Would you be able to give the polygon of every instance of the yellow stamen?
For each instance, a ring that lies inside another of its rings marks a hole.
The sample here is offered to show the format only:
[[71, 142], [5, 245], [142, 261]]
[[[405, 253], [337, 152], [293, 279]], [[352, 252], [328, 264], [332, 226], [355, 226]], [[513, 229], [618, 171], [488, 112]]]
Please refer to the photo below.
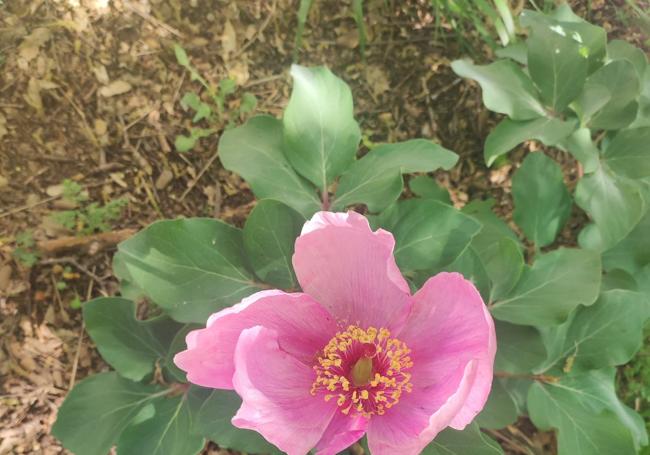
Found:
[[337, 333], [323, 349], [319, 355], [314, 369], [317, 375], [311, 389], [312, 396], [321, 393], [326, 402], [334, 398], [343, 414], [359, 414], [369, 417], [373, 415], [382, 415], [398, 402], [403, 392], [412, 392], [411, 375], [408, 371], [413, 365], [410, 355], [410, 350], [403, 342], [391, 337], [387, 329], [370, 327], [366, 329], [351, 325], [345, 331]]

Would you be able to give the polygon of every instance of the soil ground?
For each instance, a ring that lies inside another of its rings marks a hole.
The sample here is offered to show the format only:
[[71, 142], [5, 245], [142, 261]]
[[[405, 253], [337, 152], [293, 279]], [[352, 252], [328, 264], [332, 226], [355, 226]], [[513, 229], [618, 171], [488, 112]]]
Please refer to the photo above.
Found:
[[[255, 202], [245, 182], [222, 168], [217, 153], [219, 134], [227, 124], [244, 120], [237, 114], [243, 92], [251, 92], [259, 99], [255, 112], [280, 116], [290, 92], [289, 68], [294, 59], [297, 1], [119, 0], [0, 0], [0, 447], [0, 453], [65, 453], [48, 431], [69, 388], [89, 374], [106, 369], [85, 332], [77, 302], [117, 292], [117, 283], [109, 267], [116, 243], [131, 232], [161, 218], [213, 216], [240, 226]], [[511, 212], [510, 177], [525, 153], [540, 146], [531, 142], [517, 149], [500, 169], [486, 169], [482, 158], [483, 139], [499, 118], [483, 108], [478, 87], [453, 75], [448, 62], [467, 54], [446, 19], [437, 29], [429, 1], [365, 1], [365, 22], [368, 38], [364, 60], [360, 57], [359, 40], [350, 2], [314, 1], [297, 59], [303, 65], [325, 64], [350, 84], [365, 143], [389, 142], [421, 137], [433, 139], [460, 155], [460, 162], [452, 171], [435, 173], [438, 181], [448, 189], [457, 207], [473, 199], [496, 198], [495, 210], [508, 220]], [[217, 123], [200, 125], [217, 129], [217, 133], [201, 140], [191, 152], [179, 153], [174, 148], [175, 136], [187, 132], [193, 116], [179, 105], [184, 92], [202, 90], [174, 58], [173, 43], [181, 44], [202, 76], [214, 86], [227, 77], [237, 80], [238, 90], [226, 100], [225, 113]], [[87, 237], [76, 228], [66, 229], [53, 219], [64, 210], [80, 209], [64, 197], [63, 179], [75, 180], [89, 195], [80, 208], [96, 201], [100, 206], [124, 197], [127, 202], [121, 216], [109, 224], [110, 237]], [[611, 36], [641, 44], [643, 31], [630, 22], [624, 1], [593, 1], [576, 2], [577, 12], [609, 30]], [[534, 433], [525, 421], [519, 425], [493, 434], [511, 453], [521, 453], [521, 444], [552, 454], [553, 439], [549, 434]], [[585, 215], [576, 211], [557, 243], [571, 246]], [[567, 183], [572, 188], [580, 170], [568, 156], [554, 152], [553, 156], [562, 163]], [[487, 61], [492, 51], [472, 35], [466, 36], [477, 60]], [[220, 453], [218, 448], [209, 446], [205, 453]]]

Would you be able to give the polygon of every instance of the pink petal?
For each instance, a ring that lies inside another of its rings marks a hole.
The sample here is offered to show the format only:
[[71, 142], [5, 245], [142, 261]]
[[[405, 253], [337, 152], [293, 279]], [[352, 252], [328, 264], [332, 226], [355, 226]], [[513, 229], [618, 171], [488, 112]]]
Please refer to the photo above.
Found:
[[318, 212], [304, 227], [301, 236], [297, 239], [293, 263], [298, 280], [303, 290], [328, 309], [341, 325], [354, 324], [364, 327], [370, 326], [397, 329], [403, 324], [410, 305], [409, 288], [396, 265], [393, 255], [394, 241], [392, 234], [382, 230], [372, 231], [366, 218], [351, 211], [347, 213]]
[[455, 390], [450, 396], [436, 388], [422, 388], [414, 389], [412, 393], [403, 394], [399, 402], [383, 416], [374, 416], [370, 422], [367, 434], [370, 452], [374, 455], [392, 455], [398, 453], [402, 455], [417, 455], [433, 440], [438, 433], [447, 427], [449, 423], [463, 406], [464, 402], [469, 394], [477, 373], [477, 361], [470, 361], [460, 373], [460, 381], [457, 385]]
[[190, 332], [186, 338], [188, 349], [177, 354], [174, 359], [177, 366], [187, 372], [188, 381], [206, 387], [232, 389], [232, 378], [234, 371], [234, 353], [237, 341], [242, 330], [259, 325], [275, 330], [279, 335], [279, 342], [283, 350], [311, 366], [315, 355], [326, 344], [336, 331], [336, 326], [331, 316], [317, 303], [307, 295], [299, 293], [288, 294], [281, 291], [273, 290], [259, 292], [248, 297], [238, 304], [214, 314], [209, 318], [206, 328]]
[[407, 344], [412, 351], [412, 357], [415, 365], [412, 370], [414, 386], [427, 386], [458, 381], [453, 381], [453, 372], [465, 366], [470, 360], [478, 360], [476, 380], [471, 389], [471, 393], [460, 412], [451, 423], [452, 428], [462, 429], [478, 414], [485, 404], [490, 391], [492, 382], [494, 357], [496, 352], [496, 338], [493, 320], [474, 285], [458, 273], [440, 273], [427, 281], [414, 297], [413, 310], [405, 328], [398, 337]]
[[353, 416], [345, 415], [337, 411], [322, 437], [315, 447], [317, 455], [335, 455], [349, 447], [360, 439], [365, 433], [368, 426], [369, 420], [361, 415]]
[[390, 453], [389, 448], [398, 445], [409, 449], [400, 453], [417, 453], [431, 441], [440, 431], [448, 426], [458, 429], [464, 428], [484, 406], [491, 388], [494, 358], [496, 350], [496, 340], [493, 322], [476, 288], [458, 273], [441, 273], [428, 280], [413, 298], [413, 308], [405, 327], [397, 336], [412, 350], [411, 355], [414, 365], [411, 369], [413, 392], [402, 395], [400, 402], [384, 415], [373, 419], [368, 434], [374, 437], [376, 449], [383, 453]]
[[233, 425], [237, 427], [257, 431], [269, 441], [290, 455], [304, 455], [318, 443], [326, 430], [337, 408], [335, 401], [326, 402], [319, 396], [311, 396], [310, 390], [315, 377], [315, 371], [280, 348], [278, 332], [261, 326], [245, 329], [241, 334], [235, 352], [235, 373], [233, 379], [234, 388], [243, 400], [242, 405], [232, 420]]

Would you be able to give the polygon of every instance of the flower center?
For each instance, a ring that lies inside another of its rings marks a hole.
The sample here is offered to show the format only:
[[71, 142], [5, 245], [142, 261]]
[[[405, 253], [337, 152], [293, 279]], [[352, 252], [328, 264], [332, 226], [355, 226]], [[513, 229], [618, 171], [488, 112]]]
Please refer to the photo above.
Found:
[[321, 352], [314, 367], [317, 376], [311, 388], [311, 394], [323, 393], [325, 402], [335, 398], [342, 414], [359, 413], [367, 417], [374, 415], [381, 415], [398, 402], [403, 391], [411, 392], [412, 387], [410, 383], [411, 375], [408, 371], [413, 365], [408, 347], [400, 340], [390, 337], [390, 333], [386, 328], [378, 329], [370, 327], [366, 330], [351, 324], [345, 331], [337, 333], [328, 343]]

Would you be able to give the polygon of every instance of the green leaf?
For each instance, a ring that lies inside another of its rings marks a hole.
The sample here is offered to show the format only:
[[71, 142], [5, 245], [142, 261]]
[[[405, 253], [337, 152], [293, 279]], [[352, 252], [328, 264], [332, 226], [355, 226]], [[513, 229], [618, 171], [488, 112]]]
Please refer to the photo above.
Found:
[[283, 289], [291, 289], [296, 287], [297, 283], [292, 265], [292, 257], [294, 250], [294, 244], [306, 220], [302, 215], [284, 204], [273, 200], [261, 200], [255, 207], [248, 218], [243, 231], [244, 247], [256, 275], [266, 282]]
[[176, 354], [186, 349], [187, 348], [186, 337], [190, 331], [206, 327], [204, 322], [201, 324], [185, 324], [175, 334], [170, 344], [166, 354], [160, 364], [163, 370], [164, 376], [165, 379], [171, 382], [179, 382], [183, 383], [187, 382], [186, 377], [186, 373], [177, 367], [173, 360]]
[[338, 176], [343, 173], [354, 160], [361, 137], [359, 127], [353, 116], [353, 105], [351, 92], [347, 84], [324, 67], [308, 68], [292, 64], [291, 72], [294, 82], [292, 94], [283, 116], [284, 135], [286, 146], [285, 155], [294, 168], [323, 192], [327, 191], [327, 186]]
[[491, 166], [499, 156], [507, 153], [515, 147], [525, 141], [532, 140], [539, 140], [544, 144], [550, 146], [558, 144], [570, 135], [575, 129], [576, 125], [574, 121], [564, 121], [554, 118], [544, 117], [523, 121], [514, 121], [507, 118], [502, 120], [490, 133], [486, 139], [484, 151], [484, 157], [487, 165]]
[[156, 361], [165, 357], [173, 336], [182, 326], [165, 316], [142, 321], [136, 319], [136, 306], [131, 300], [114, 297], [112, 298], [98, 298], [84, 304], [82, 308], [86, 329], [103, 358], [124, 377], [132, 380], [139, 381], [152, 372]]
[[121, 263], [115, 268], [116, 272], [127, 270], [126, 279], [145, 292], [150, 299], [168, 312], [171, 317], [180, 322], [204, 322], [212, 313], [238, 302], [244, 297], [262, 289], [247, 268], [241, 231], [218, 220], [199, 218], [161, 221], [154, 223], [131, 238], [120, 244], [114, 261]]
[[417, 139], [400, 143], [379, 145], [361, 159], [353, 163], [340, 179], [333, 204], [333, 210], [342, 210], [351, 204], [360, 203], [366, 204], [371, 212], [377, 212], [384, 209], [398, 198], [403, 189], [402, 173], [429, 172], [442, 168], [449, 171], [458, 161], [458, 155], [436, 144], [424, 139]]
[[305, 217], [309, 217], [320, 208], [320, 202], [313, 187], [297, 174], [286, 159], [283, 152], [282, 123], [278, 120], [269, 116], [255, 116], [247, 121], [243, 126], [226, 130], [221, 137], [219, 144], [220, 159], [225, 168], [241, 175], [249, 184], [252, 190], [258, 198], [266, 198], [279, 200], [298, 211]]
[[236, 428], [232, 425], [231, 421], [241, 404], [241, 398], [233, 391], [201, 388], [196, 386], [191, 386], [189, 394], [190, 404], [194, 410], [195, 420], [194, 424], [196, 428], [202, 435], [218, 444], [220, 447], [248, 453], [281, 454], [279, 450], [269, 443], [258, 432]]
[[639, 269], [650, 262], [650, 235], [647, 234], [650, 232], [650, 210], [646, 210], [645, 214], [638, 223], [626, 237], [612, 248], [604, 252], [602, 257], [604, 270], [609, 270], [619, 268], [626, 271], [631, 274], [635, 274]]
[[545, 14], [537, 11], [525, 10], [520, 15], [520, 24], [525, 27], [537, 27], [541, 26], [554, 27], [558, 30], [561, 28], [566, 35], [581, 44], [580, 51], [582, 56], [586, 57], [588, 62], [588, 72], [591, 73], [602, 66], [606, 54], [607, 36], [606, 31], [602, 28], [589, 23], [573, 12], [568, 4], [565, 3], [560, 5], [550, 14]]
[[604, 66], [595, 72], [588, 78], [580, 95], [575, 101], [574, 106], [581, 119], [583, 125], [587, 124], [592, 129], [600, 129], [611, 130], [620, 129], [631, 123], [636, 117], [638, 104], [635, 100], [639, 94], [640, 88], [639, 77], [633, 64], [627, 60], [616, 60]]
[[254, 111], [257, 105], [257, 99], [255, 95], [249, 92], [246, 92], [242, 94], [239, 110], [240, 114], [248, 114]]
[[500, 429], [512, 424], [517, 420], [518, 414], [518, 410], [513, 398], [500, 380], [495, 378], [493, 382], [489, 397], [482, 411], [477, 416], [475, 421], [481, 428], [492, 429]]
[[634, 66], [640, 79], [642, 78], [647, 67], [648, 63], [646, 55], [642, 50], [623, 40], [613, 40], [608, 43], [607, 48], [607, 52], [609, 60], [619, 60], [624, 59], [630, 61]]
[[555, 357], [551, 363], [556, 363], [561, 360], [569, 358], [574, 368], [585, 370], [620, 365], [629, 361], [642, 345], [644, 324], [650, 314], [650, 304], [643, 294], [626, 290], [611, 290], [603, 293], [595, 304], [589, 307], [580, 308], [566, 332], [562, 350]]
[[[444, 267], [443, 270], [449, 272], [457, 272], [463, 275], [465, 279], [471, 281], [476, 287], [485, 301], [489, 301], [490, 297], [491, 283], [483, 262], [475, 250], [470, 243], [470, 247], [466, 248], [452, 263]], [[414, 281], [418, 288], [422, 286], [432, 275], [432, 270], [425, 270], [414, 275]]]
[[633, 123], [629, 127], [634, 128], [650, 126], [650, 65], [648, 65], [641, 80], [642, 87], [640, 96], [638, 98], [638, 109], [637, 116]]
[[578, 95], [586, 80], [588, 64], [586, 57], [581, 53], [582, 44], [579, 36], [575, 36], [561, 25], [547, 26], [549, 25], [534, 24], [527, 41], [528, 49], [528, 69], [532, 79], [540, 90], [542, 100], [557, 113], [563, 112], [572, 100]]
[[463, 251], [468, 245], [472, 238], [480, 229], [481, 225], [472, 218], [449, 206], [433, 200], [419, 199], [413, 199], [396, 203], [400, 214], [397, 223], [390, 228], [396, 240], [395, 256], [398, 265], [403, 272], [417, 270], [439, 268], [452, 263]]
[[230, 78], [225, 78], [219, 81], [219, 94], [222, 99], [232, 94], [236, 91], [237, 84], [235, 80]]
[[491, 207], [494, 201], [474, 201], [464, 207], [462, 211], [476, 219], [481, 223], [482, 227], [478, 234], [473, 237], [470, 247], [476, 254], [489, 281], [489, 289], [486, 298], [490, 302], [500, 298], [511, 290], [519, 280], [524, 267], [524, 263], [520, 244], [515, 234], [505, 223], [492, 212]]
[[197, 138], [191, 136], [177, 135], [174, 144], [177, 151], [183, 153], [193, 149], [197, 142]]
[[609, 290], [622, 289], [634, 291], [638, 290], [638, 286], [634, 276], [624, 270], [618, 269], [613, 269], [604, 273], [601, 288], [601, 293]]
[[533, 327], [517, 325], [497, 320], [495, 323], [498, 347], [495, 360], [495, 371], [504, 371], [515, 374], [524, 374], [533, 372], [546, 359], [547, 353], [542, 339], [538, 330]]
[[176, 59], [179, 65], [183, 66], [187, 66], [191, 63], [189, 63], [189, 59], [185, 51], [180, 45], [176, 44], [174, 44], [174, 51]]
[[474, 79], [481, 85], [483, 92], [483, 101], [486, 107], [495, 112], [506, 114], [513, 120], [529, 120], [544, 116], [546, 112], [539, 99], [533, 83], [517, 64], [508, 60], [500, 60], [485, 66], [478, 66], [467, 60], [455, 60], [451, 65], [455, 73], [462, 77]]
[[198, 454], [204, 447], [204, 438], [194, 432], [193, 423], [186, 396], [182, 395], [171, 398], [158, 398], [152, 402], [154, 412], [150, 417], [131, 424], [121, 435], [117, 443], [117, 454], [122, 455], [191, 455]]
[[638, 186], [632, 182], [619, 178], [602, 166], [595, 173], [584, 176], [578, 183], [575, 193], [575, 203], [586, 212], [594, 222], [596, 226], [589, 226], [581, 232], [579, 238], [581, 246], [601, 251], [605, 250], [613, 246], [628, 235], [643, 215], [645, 205]]
[[516, 287], [503, 299], [496, 302], [491, 308], [492, 313], [495, 318], [516, 324], [546, 326], [559, 324], [566, 320], [570, 313], [579, 305], [591, 305], [597, 300], [601, 280], [600, 259], [598, 254], [593, 251], [561, 248], [552, 252], [537, 256], [533, 266], [525, 269]]
[[201, 101], [201, 100], [197, 94], [193, 92], [187, 92], [183, 97], [180, 102], [183, 109], [192, 108], [196, 113], [192, 120], [193, 124], [205, 118], [207, 118], [213, 113], [209, 105]]
[[442, 431], [421, 453], [425, 455], [503, 455], [503, 452], [498, 443], [480, 431], [479, 426], [475, 423], [471, 423], [464, 430], [460, 431], [449, 428]]
[[522, 65], [527, 65], [527, 47], [525, 43], [520, 41], [520, 42], [511, 43], [505, 47], [496, 49], [495, 52], [496, 56], [503, 58], [508, 58]]
[[490, 288], [489, 301], [491, 302], [499, 299], [510, 292], [520, 279], [524, 269], [524, 259], [518, 243], [504, 236], [498, 242], [483, 248], [477, 243], [472, 242], [471, 247], [476, 251], [484, 266], [490, 281]]
[[482, 224], [482, 228], [478, 235], [473, 239], [474, 246], [479, 250], [489, 249], [493, 244], [498, 242], [504, 237], [511, 239], [520, 247], [519, 239], [516, 234], [509, 228], [507, 224], [492, 211], [495, 202], [492, 198], [483, 201], [475, 200], [463, 207], [462, 212], [475, 218]]
[[613, 385], [614, 370], [601, 370], [579, 375], [565, 377], [559, 383], [534, 383], [529, 390], [528, 399], [529, 414], [534, 424], [542, 430], [553, 428], [558, 429], [558, 455], [591, 455], [630, 454], [637, 453], [637, 447], [647, 441], [641, 418], [624, 406], [616, 398]]
[[571, 212], [572, 200], [563, 180], [561, 167], [541, 152], [528, 154], [521, 165], [512, 178], [512, 190], [514, 205], [513, 219], [529, 239], [534, 242], [537, 249], [552, 243], [565, 224]]
[[565, 139], [559, 143], [560, 147], [567, 150], [570, 154], [582, 164], [584, 173], [591, 173], [597, 170], [599, 166], [599, 151], [593, 142], [591, 136], [591, 132], [589, 128], [583, 127], [575, 131]]
[[421, 198], [437, 200], [438, 201], [452, 206], [452, 204], [448, 190], [441, 186], [431, 177], [424, 175], [420, 175], [414, 177], [409, 180], [409, 188], [413, 193]]
[[640, 178], [650, 177], [650, 127], [639, 128], [623, 130], [618, 133], [611, 142], [609, 142], [603, 154], [605, 162], [614, 173], [635, 179]]
[[76, 385], [69, 393], [58, 412], [57, 419], [52, 429], [52, 434], [61, 441], [64, 447], [74, 453], [86, 455], [106, 455], [115, 443], [122, 432], [140, 411], [155, 398], [167, 393], [156, 386], [145, 385], [124, 379], [114, 372], [108, 372], [88, 377]]

